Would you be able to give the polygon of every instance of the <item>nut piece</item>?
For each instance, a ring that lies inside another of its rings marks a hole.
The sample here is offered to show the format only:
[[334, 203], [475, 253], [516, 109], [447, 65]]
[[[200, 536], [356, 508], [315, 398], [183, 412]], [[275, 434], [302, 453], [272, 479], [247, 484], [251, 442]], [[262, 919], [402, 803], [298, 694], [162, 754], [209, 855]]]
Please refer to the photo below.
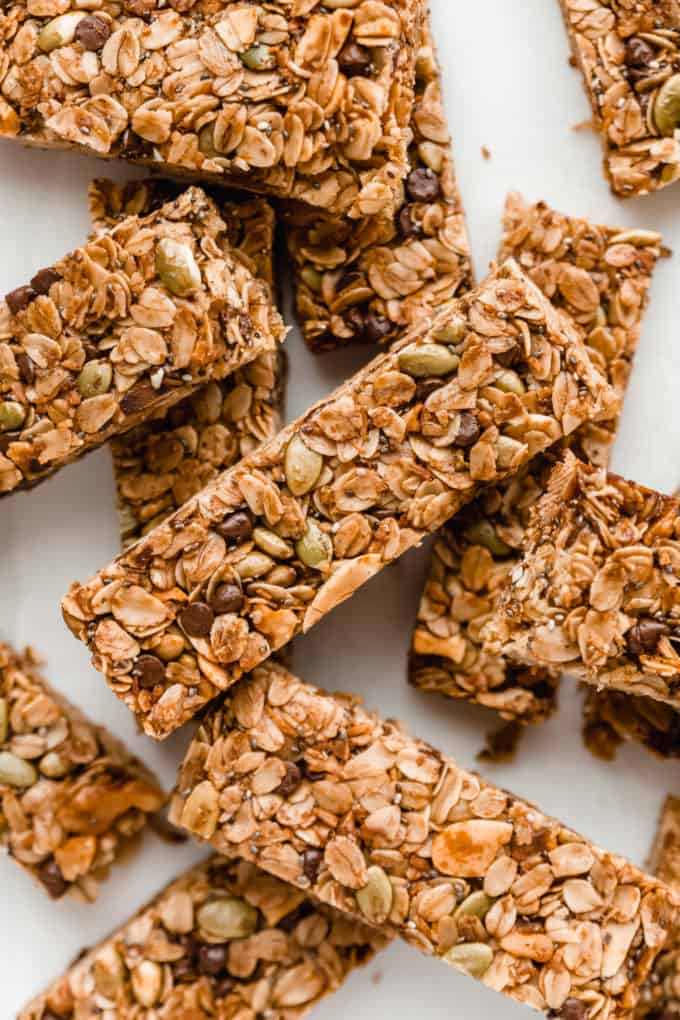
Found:
[[38, 775], [33, 765], [29, 762], [8, 751], [0, 751], [0, 783], [18, 789], [31, 786], [37, 781]]
[[393, 891], [389, 878], [382, 868], [375, 866], [370, 866], [367, 871], [367, 884], [356, 892], [357, 903], [362, 913], [370, 923], [378, 925], [385, 923], [389, 916], [393, 901]]
[[46, 53], [63, 46], [67, 46], [74, 41], [77, 27], [84, 17], [82, 12], [69, 12], [56, 17], [44, 25], [38, 36], [38, 46]]
[[258, 921], [258, 911], [242, 899], [230, 897], [210, 901], [204, 904], [197, 913], [197, 920], [200, 928], [210, 936], [226, 940], [244, 938], [252, 934], [257, 929]]
[[479, 819], [454, 823], [435, 836], [432, 848], [432, 860], [436, 867], [445, 874], [465, 878], [483, 878], [501, 848], [511, 840], [513, 831], [510, 823]]
[[190, 248], [170, 238], [163, 238], [157, 243], [156, 254], [156, 270], [162, 282], [171, 293], [179, 297], [187, 297], [196, 291], [201, 285], [201, 273]]
[[445, 961], [455, 968], [476, 979], [481, 979], [489, 968], [493, 960], [493, 952], [489, 945], [482, 943], [470, 943], [457, 945], [448, 950], [444, 957]]
[[458, 367], [460, 360], [459, 356], [442, 344], [428, 343], [414, 343], [405, 348], [399, 353], [398, 360], [399, 367], [406, 373], [416, 378], [440, 377], [451, 373]]
[[313, 489], [321, 474], [324, 462], [322, 456], [308, 447], [300, 435], [295, 435], [288, 444], [285, 455], [284, 466], [287, 486], [293, 495], [301, 497]]
[[91, 361], [85, 364], [78, 377], [78, 390], [85, 399], [106, 393], [110, 388], [113, 374], [111, 364], [107, 362]]

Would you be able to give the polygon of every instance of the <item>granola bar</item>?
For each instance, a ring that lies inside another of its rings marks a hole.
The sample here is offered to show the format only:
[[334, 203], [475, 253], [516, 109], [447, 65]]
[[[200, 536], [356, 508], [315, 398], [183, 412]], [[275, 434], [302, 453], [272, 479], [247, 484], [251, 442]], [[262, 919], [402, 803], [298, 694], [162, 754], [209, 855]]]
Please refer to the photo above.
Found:
[[457, 766], [453, 760], [364, 709], [352, 695], [330, 696], [300, 681], [279, 665], [268, 664], [244, 679], [230, 696], [203, 719], [185, 759], [171, 807], [171, 818], [224, 854], [240, 856], [359, 920], [385, 926], [419, 949], [439, 957], [491, 987], [556, 1018], [620, 1018], [628, 1016], [655, 957], [666, 941], [678, 907], [667, 888], [618, 856], [603, 851], [534, 807]]
[[0, 135], [43, 147], [75, 148], [98, 157], [123, 158], [174, 174], [183, 174], [292, 199], [351, 216], [390, 214], [400, 197], [406, 162], [414, 84], [416, 27], [422, 19], [423, 0], [350, 0], [323, 6], [316, 1], [273, 0], [265, 4], [247, 0], [217, 6], [208, 0], [181, 0], [166, 8], [157, 0], [133, 0], [123, 5], [107, 0], [91, 11], [65, 0], [8, 0], [0, 16]]
[[296, 1020], [306, 1014], [320, 999], [336, 991], [356, 967], [367, 962], [387, 940], [365, 926], [353, 924], [334, 910], [309, 900], [302, 892], [275, 879], [244, 862], [234, 862], [215, 856], [180, 876], [108, 938], [89, 951], [20, 1012], [17, 1020], [77, 1020], [97, 1016], [128, 1020], [153, 1016], [154, 1020], [203, 1020], [266, 1017], [270, 1020]]
[[607, 689], [600, 691], [592, 687], [587, 687], [583, 713], [583, 736], [585, 744], [594, 755], [605, 760], [613, 760], [620, 746], [626, 741], [635, 741], [657, 756], [663, 758], [680, 758], [680, 712], [665, 703], [649, 697], [625, 694], [620, 691]]
[[154, 776], [102, 727], [96, 726], [50, 687], [38, 671], [38, 659], [30, 649], [21, 656], [0, 641], [0, 846], [56, 900], [69, 891], [90, 902], [96, 898], [100, 881], [166, 799]]
[[680, 708], [680, 657], [676, 649], [680, 611], [680, 589], [677, 578], [680, 567], [680, 502], [581, 462], [568, 450], [551, 472], [546, 492], [533, 509], [523, 542], [521, 562], [515, 566], [497, 611], [484, 632], [491, 650], [533, 665], [561, 668], [598, 687], [649, 697]]
[[[493, 273], [478, 290], [446, 308], [431, 324], [425, 321], [274, 438], [224, 474], [86, 584], [75, 586], [63, 602], [64, 618], [75, 635], [90, 646], [94, 662], [150, 735], [163, 738], [195, 714], [204, 704], [351, 595], [354, 590], [441, 525], [485, 484], [518, 470], [527, 460], [591, 417], [611, 415], [616, 396], [591, 363], [577, 334], [512, 262]], [[507, 357], [516, 358], [509, 387]]]
[[[145, 422], [113, 441], [112, 446], [123, 546], [127, 546], [147, 532], [215, 478], [218, 473], [241, 459], [281, 428], [286, 368], [282, 351], [265, 353], [223, 381], [214, 381], [173, 407], [168, 413], [152, 422]], [[253, 275], [265, 280], [273, 292], [273, 254], [275, 223], [273, 208], [265, 199], [258, 198], [245, 202], [221, 202], [221, 210], [233, 256], [244, 263]], [[96, 231], [111, 230], [125, 215], [146, 215], [171, 196], [178, 186], [155, 179], [122, 185], [106, 180], [93, 181], [89, 191], [91, 217]]]
[[271, 304], [268, 284], [253, 277], [244, 264], [231, 255], [224, 224], [215, 205], [200, 188], [190, 188], [174, 201], [145, 217], [132, 216], [47, 269], [40, 270], [27, 286], [17, 288], [0, 303], [0, 492], [6, 493], [37, 482], [71, 460], [156, 413], [163, 412], [210, 379], [222, 379], [260, 354], [275, 349], [286, 333], [281, 318]]
[[[555, 710], [560, 671], [511, 663], [485, 650], [480, 633], [495, 609], [517, 560], [530, 508], [543, 490], [551, 461], [541, 457], [508, 483], [485, 493], [481, 500], [453, 519], [437, 537], [413, 638], [408, 679], [418, 688], [477, 703], [499, 712], [503, 718], [529, 723], [541, 723]], [[530, 206], [514, 193], [506, 201], [500, 258], [513, 257], [557, 307], [566, 312], [582, 331], [591, 359], [623, 398], [640, 335], [642, 317], [655, 264], [663, 252], [660, 235], [650, 231], [611, 228], [561, 214], [541, 202]], [[580, 456], [595, 464], [608, 463], [618, 421], [615, 416], [607, 421], [584, 423], [568, 441]]]
[[677, 133], [680, 123], [680, 5], [677, 0], [560, 0], [575, 59], [580, 67], [598, 131], [603, 141], [605, 171], [614, 192], [622, 197], [643, 195], [672, 183], [680, 177], [680, 138]]
[[408, 326], [455, 295], [472, 287], [472, 269], [468, 237], [454, 169], [452, 147], [443, 107], [440, 72], [428, 13], [416, 63], [416, 100], [411, 119], [412, 140], [403, 203], [392, 216], [369, 217], [355, 222], [346, 217], [325, 215], [299, 203], [283, 206], [288, 245], [295, 272], [296, 305], [305, 340], [312, 351], [322, 351], [356, 342], [391, 342]]

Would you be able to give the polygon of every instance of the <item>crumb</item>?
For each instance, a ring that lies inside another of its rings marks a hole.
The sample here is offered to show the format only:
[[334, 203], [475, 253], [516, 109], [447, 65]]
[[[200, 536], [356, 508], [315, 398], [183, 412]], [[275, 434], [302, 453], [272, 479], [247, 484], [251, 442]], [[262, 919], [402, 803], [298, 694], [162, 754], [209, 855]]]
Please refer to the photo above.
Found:
[[488, 734], [486, 738], [486, 746], [477, 754], [477, 760], [492, 764], [496, 764], [511, 761], [516, 753], [525, 728], [522, 724], [516, 721], [511, 721]]
[[569, 66], [573, 68], [577, 68], [578, 64], [578, 63], [574, 55], [570, 55], [568, 59], [568, 62]]
[[487, 160], [491, 158], [491, 152], [486, 146], [482, 146], [481, 148], [481, 152], [484, 159]]
[[383, 976], [382, 972], [376, 969], [371, 976], [371, 980], [372, 984], [377, 986], [381, 983]]

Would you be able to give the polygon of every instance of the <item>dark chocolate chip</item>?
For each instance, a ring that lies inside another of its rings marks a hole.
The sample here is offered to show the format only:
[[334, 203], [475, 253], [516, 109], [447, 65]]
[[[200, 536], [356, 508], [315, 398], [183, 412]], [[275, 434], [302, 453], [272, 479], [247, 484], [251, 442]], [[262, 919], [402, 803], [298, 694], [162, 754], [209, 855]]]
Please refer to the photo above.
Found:
[[179, 617], [179, 621], [182, 627], [189, 636], [194, 637], [205, 637], [209, 635], [214, 619], [214, 614], [210, 606], [205, 603], [197, 602], [190, 604], [183, 609]]
[[35, 378], [35, 368], [34, 364], [28, 355], [24, 352], [20, 352], [15, 355], [15, 357], [21, 380], [25, 385], [31, 385]]
[[418, 168], [410, 173], [406, 181], [406, 190], [411, 200], [417, 202], [431, 202], [437, 200], [441, 194], [441, 187], [438, 175], [428, 168]]
[[215, 614], [236, 613], [240, 611], [244, 603], [244, 598], [239, 586], [233, 583], [224, 582], [218, 585], [213, 593], [210, 603], [211, 609]]
[[323, 853], [320, 849], [309, 848], [303, 852], [302, 858], [303, 870], [304, 874], [311, 883], [316, 883], [323, 859]]
[[417, 224], [413, 220], [410, 206], [406, 205], [401, 210], [398, 216], [397, 221], [398, 228], [402, 236], [406, 238], [419, 235], [421, 231]]
[[35, 299], [38, 295], [31, 286], [26, 285], [19, 287], [4, 296], [11, 313], [15, 315], [27, 308]]
[[243, 541], [247, 539], [252, 535], [253, 529], [253, 522], [252, 517], [249, 511], [245, 509], [236, 511], [226, 516], [223, 520], [215, 529], [219, 535], [228, 541], [235, 542]]
[[352, 331], [354, 338], [360, 340], [364, 339], [366, 321], [363, 311], [357, 307], [352, 307], [344, 314], [344, 320], [347, 325]]
[[457, 435], [453, 443], [454, 446], [460, 448], [467, 448], [473, 445], [482, 433], [476, 416], [472, 413], [468, 411], [462, 411], [460, 415], [460, 423]]
[[357, 43], [353, 42], [344, 47], [338, 56], [338, 63], [341, 71], [347, 76], [364, 75], [369, 71], [372, 61], [370, 51], [365, 47]]
[[188, 955], [180, 959], [173, 964], [173, 977], [175, 981], [179, 983], [184, 982], [192, 982], [196, 980], [197, 974], [192, 960]]
[[163, 682], [165, 675], [165, 667], [162, 661], [157, 657], [151, 654], [142, 654], [136, 661], [133, 667], [133, 674], [137, 677], [140, 687], [145, 688], [151, 688], [158, 684]]
[[38, 877], [40, 881], [45, 887], [51, 898], [58, 899], [62, 897], [67, 890], [69, 885], [64, 878], [57, 862], [52, 856], [42, 864], [38, 871]]
[[635, 656], [650, 655], [655, 653], [660, 639], [669, 633], [669, 628], [662, 622], [652, 618], [642, 617], [636, 623], [627, 633], [626, 638], [629, 651]]
[[302, 781], [302, 774], [300, 769], [294, 762], [286, 762], [284, 778], [280, 784], [273, 792], [283, 797], [287, 797], [299, 787]]
[[625, 48], [625, 64], [630, 67], [641, 68], [648, 66], [656, 57], [656, 52], [653, 46], [643, 39], [637, 36], [633, 36], [627, 40]]
[[442, 384], [442, 380], [437, 378], [421, 379], [417, 382], [416, 387], [415, 398], [416, 402], [424, 402], [432, 393], [441, 388]]
[[75, 40], [81, 44], [85, 50], [93, 51], [97, 51], [101, 50], [111, 35], [111, 28], [109, 22], [103, 18], [95, 14], [84, 17], [79, 23], [76, 29], [75, 36]]
[[373, 343], [377, 343], [384, 339], [392, 330], [392, 323], [386, 318], [370, 310], [365, 317], [365, 322], [364, 335], [367, 341]]
[[30, 282], [32, 289], [39, 295], [47, 295], [52, 285], [60, 280], [63, 277], [53, 268], [49, 267], [40, 270], [34, 275]]
[[205, 975], [214, 977], [226, 968], [228, 953], [228, 944], [203, 944], [199, 949], [197, 961], [199, 972]]
[[137, 413], [157, 398], [159, 394], [150, 383], [142, 382], [133, 386], [125, 395], [122, 399], [120, 405], [121, 409], [125, 415], [129, 415]]

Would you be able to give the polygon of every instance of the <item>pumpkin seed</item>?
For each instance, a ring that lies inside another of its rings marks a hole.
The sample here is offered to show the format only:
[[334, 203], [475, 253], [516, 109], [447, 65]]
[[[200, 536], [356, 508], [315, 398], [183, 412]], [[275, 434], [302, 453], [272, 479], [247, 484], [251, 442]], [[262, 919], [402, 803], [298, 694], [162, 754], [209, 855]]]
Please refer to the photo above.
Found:
[[363, 915], [373, 924], [384, 924], [391, 911], [393, 900], [393, 890], [388, 877], [384, 870], [377, 866], [370, 866], [367, 872], [368, 883], [356, 892], [356, 901]]
[[324, 462], [322, 456], [308, 447], [300, 436], [295, 435], [288, 444], [285, 455], [284, 464], [286, 483], [291, 493], [296, 496], [302, 496], [313, 489], [321, 474]]
[[248, 68], [255, 71], [270, 70], [276, 67], [277, 63], [276, 57], [268, 45], [257, 44], [252, 46], [240, 55], [241, 62]]
[[493, 385], [502, 392], [511, 393], [521, 396], [525, 394], [526, 388], [523, 382], [517, 373], [511, 370], [504, 370], [496, 379]]
[[291, 544], [287, 542], [274, 532], [262, 527], [257, 527], [253, 530], [252, 537], [255, 545], [265, 553], [277, 559], [286, 559], [292, 557], [293, 551]]
[[680, 74], [675, 74], [666, 80], [662, 86], [655, 100], [653, 111], [653, 120], [658, 131], [663, 135], [671, 135], [680, 125]]
[[447, 347], [441, 344], [432, 343], [414, 344], [408, 346], [398, 354], [398, 363], [401, 370], [415, 378], [440, 377], [453, 372], [458, 366], [460, 360], [458, 356]]
[[489, 946], [483, 943], [464, 943], [455, 946], [448, 950], [444, 957], [445, 961], [457, 969], [472, 977], [479, 979], [483, 977], [493, 960], [493, 951]]
[[323, 281], [323, 274], [311, 266], [305, 266], [300, 274], [302, 279], [313, 292], [320, 293], [322, 289]]
[[156, 270], [162, 282], [171, 293], [179, 297], [187, 297], [201, 286], [201, 276], [199, 268], [189, 247], [170, 238], [164, 238], [159, 241], [156, 251]]
[[85, 364], [78, 377], [78, 391], [84, 399], [104, 394], [109, 390], [112, 380], [112, 366], [106, 362], [91, 361]]
[[490, 909], [494, 901], [484, 891], [480, 890], [472, 893], [463, 900], [456, 910], [453, 915], [455, 920], [465, 916], [472, 916], [483, 919]]
[[464, 533], [466, 538], [471, 542], [482, 546], [486, 548], [495, 556], [503, 557], [511, 554], [513, 550], [502, 541], [490, 521], [486, 519], [482, 519], [473, 523], [466, 528]]
[[57, 48], [68, 45], [73, 42], [77, 26], [84, 17], [83, 12], [69, 12], [56, 17], [44, 25], [37, 38], [37, 44], [42, 51], [48, 53]]
[[329, 537], [314, 521], [309, 520], [304, 535], [296, 542], [295, 550], [299, 559], [307, 566], [313, 569], [321, 569], [330, 563], [333, 553], [332, 543]]
[[2, 401], [0, 404], [0, 432], [5, 431], [13, 431], [19, 429], [25, 420], [26, 412], [22, 405], [14, 401]]
[[197, 918], [200, 928], [209, 935], [223, 940], [242, 938], [249, 936], [256, 930], [258, 922], [258, 913], [256, 909], [243, 900], [235, 898], [224, 898], [207, 902], [198, 911]]

